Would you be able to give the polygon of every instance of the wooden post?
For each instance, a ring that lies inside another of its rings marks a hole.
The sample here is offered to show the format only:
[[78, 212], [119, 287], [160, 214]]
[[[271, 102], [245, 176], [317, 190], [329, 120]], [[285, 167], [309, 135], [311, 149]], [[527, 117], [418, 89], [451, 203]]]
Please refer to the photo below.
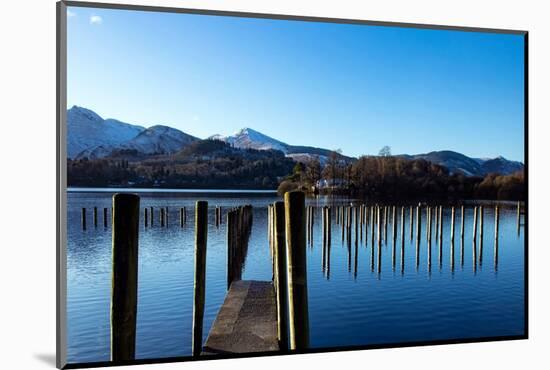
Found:
[[287, 279], [287, 270], [285, 230], [285, 215], [284, 202], [279, 201], [274, 203], [274, 215], [275, 243], [274, 247], [275, 257], [275, 281], [277, 308], [278, 338], [280, 350], [284, 352], [288, 350], [288, 313], [287, 288], [288, 284]]
[[431, 208], [430, 206], [426, 206], [426, 239], [427, 241], [431, 240]]
[[476, 246], [477, 232], [477, 206], [474, 206], [473, 223], [473, 243], [472, 250], [473, 268], [475, 272], [477, 265], [477, 250]]
[[396, 227], [397, 229], [396, 220], [396, 206], [393, 206], [392, 211], [392, 240], [395, 245], [396, 239]]
[[112, 279], [111, 302], [111, 361], [128, 361], [135, 359], [135, 349], [138, 279], [138, 261], [139, 197], [134, 194], [114, 194], [113, 199], [112, 230]]
[[82, 208], [81, 213], [81, 221], [82, 229], [85, 230], [86, 230], [86, 208]]
[[419, 251], [420, 241], [421, 225], [421, 221], [420, 206], [419, 204], [416, 208], [416, 268], [418, 268], [419, 264]]
[[[230, 286], [234, 279], [234, 252], [235, 254], [234, 247], [234, 224], [235, 212], [229, 211], [227, 214], [227, 289], [229, 290]], [[269, 217], [268, 215], [268, 231], [269, 229]], [[269, 205], [268, 208], [269, 211]]]
[[[442, 217], [443, 211], [442, 206], [439, 206], [439, 244], [440, 252], [442, 248], [443, 236], [443, 215]], [[440, 254], [440, 264], [441, 262], [441, 253]]]
[[450, 237], [451, 239], [451, 243], [454, 244], [455, 232], [455, 208], [456, 207], [452, 206], [451, 211], [451, 233]]
[[164, 209], [162, 206], [160, 209], [160, 217], [161, 227], [164, 227], [165, 226]]
[[[374, 245], [374, 232], [375, 218], [374, 214], [375, 210], [375, 206], [371, 206], [370, 213], [371, 239], [371, 246], [373, 249]], [[377, 209], [377, 206], [376, 207]]]
[[477, 238], [477, 206], [474, 206], [473, 221], [473, 236], [474, 242]]
[[382, 232], [381, 228], [380, 211], [380, 207], [378, 207], [377, 212], [377, 265], [378, 273], [382, 272], [381, 271], [381, 234]]
[[495, 229], [494, 250], [494, 266], [495, 270], [497, 270], [498, 264], [498, 257], [499, 251], [498, 244], [499, 240], [498, 236], [499, 232], [499, 211], [498, 204], [495, 208]]
[[165, 221], [165, 226], [168, 227], [169, 223], [169, 219], [168, 215], [169, 217], [168, 207], [165, 207], [165, 215], [164, 213]]
[[479, 237], [481, 241], [483, 239], [484, 223], [484, 209], [482, 205], [479, 208]]
[[498, 239], [499, 237], [499, 209], [498, 205], [496, 206], [495, 207], [495, 239]]
[[428, 244], [431, 244], [431, 237], [432, 233], [431, 231], [432, 219], [431, 217], [432, 209], [431, 207], [427, 207], [427, 214], [426, 216], [427, 220], [426, 224], [427, 236], [427, 240]]
[[355, 245], [359, 244], [358, 243], [358, 239], [359, 225], [358, 225], [360, 220], [358, 211], [359, 211], [358, 207], [354, 207], [354, 215], [355, 221], [354, 219], [355, 225]]
[[108, 214], [107, 216], [108, 211], [107, 208], [104, 207], [103, 210], [103, 218], [104, 228], [107, 228], [108, 226]]
[[413, 206], [410, 206], [409, 213], [410, 213], [409, 218], [410, 238], [411, 242], [413, 239]]
[[519, 200], [517, 203], [517, 230], [518, 236], [520, 233], [520, 229], [521, 211], [521, 204]]
[[436, 241], [439, 240], [439, 222], [441, 218], [439, 216], [439, 207], [437, 206], [435, 206], [435, 239]]
[[403, 273], [404, 269], [404, 255], [405, 235], [405, 208], [403, 205], [401, 208], [401, 270]]
[[98, 223], [98, 220], [97, 207], [94, 207], [93, 210], [93, 217], [94, 227], [97, 227]]
[[439, 236], [440, 244], [442, 244], [443, 238], [443, 207], [441, 206], [439, 206]]
[[384, 243], [388, 244], [388, 206], [384, 206]]
[[331, 242], [331, 208], [329, 207], [328, 206], [326, 210], [327, 214], [327, 241], [325, 255], [325, 262], [327, 280], [329, 278], [330, 274], [330, 264]]
[[154, 209], [151, 205], [150, 210], [150, 224], [152, 228], [154, 225]]
[[146, 206], [144, 209], [144, 226], [147, 227], [148, 227], [148, 209]]
[[465, 216], [465, 210], [463, 204], [461, 207], [461, 239], [463, 242], [464, 238], [464, 234]]
[[208, 202], [204, 201], [197, 201], [195, 211], [195, 263], [194, 292], [192, 348], [192, 352], [193, 356], [200, 356], [202, 349], [203, 323], [204, 312], [205, 294], [206, 255], [207, 250], [208, 214]]
[[284, 197], [285, 207], [287, 260], [288, 270], [289, 328], [290, 326], [290, 350], [303, 350], [309, 348], [309, 325], [308, 304], [306, 254], [305, 231], [305, 196], [303, 192], [294, 191], [285, 193]]

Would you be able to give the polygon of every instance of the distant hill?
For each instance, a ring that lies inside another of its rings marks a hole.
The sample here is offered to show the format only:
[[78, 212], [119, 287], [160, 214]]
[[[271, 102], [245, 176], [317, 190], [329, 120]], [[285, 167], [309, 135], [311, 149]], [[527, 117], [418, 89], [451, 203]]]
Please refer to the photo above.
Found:
[[521, 170], [525, 167], [521, 162], [511, 161], [502, 157], [498, 157], [493, 159], [486, 159], [472, 158], [460, 153], [452, 151], [434, 151], [426, 154], [406, 155], [400, 155], [398, 156], [410, 159], [424, 159], [431, 162], [448, 168], [451, 173], [461, 173], [467, 176], [484, 176], [490, 173], [497, 173], [505, 175], [514, 173]]

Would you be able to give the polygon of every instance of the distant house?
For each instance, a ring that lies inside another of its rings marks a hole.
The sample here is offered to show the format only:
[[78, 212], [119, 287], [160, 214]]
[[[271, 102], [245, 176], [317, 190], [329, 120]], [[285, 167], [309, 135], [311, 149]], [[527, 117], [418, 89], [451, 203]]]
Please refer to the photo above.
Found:
[[322, 179], [318, 181], [317, 182], [316, 186], [320, 189], [325, 189], [330, 188], [341, 187], [345, 185], [345, 183], [342, 179], [336, 178], [338, 179]]

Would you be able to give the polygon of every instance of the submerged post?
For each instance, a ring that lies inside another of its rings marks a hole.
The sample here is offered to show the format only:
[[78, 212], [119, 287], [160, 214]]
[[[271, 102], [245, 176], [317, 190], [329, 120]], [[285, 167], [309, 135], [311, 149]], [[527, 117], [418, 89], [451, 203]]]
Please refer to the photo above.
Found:
[[135, 356], [136, 322], [137, 310], [138, 274], [138, 241], [139, 219], [139, 197], [134, 194], [114, 194], [113, 199], [112, 232], [112, 279], [111, 302], [111, 361], [122, 361], [133, 360]]
[[205, 297], [205, 282], [207, 242], [208, 216], [208, 202], [204, 201], [197, 201], [195, 211], [195, 266], [194, 289], [193, 321], [192, 334], [192, 352], [193, 356], [199, 356], [202, 350], [203, 321]]
[[295, 191], [285, 193], [284, 200], [285, 206], [287, 257], [289, 313], [290, 341], [290, 350], [301, 350], [309, 348], [309, 328], [308, 305], [306, 256], [305, 227], [305, 196], [303, 192]]

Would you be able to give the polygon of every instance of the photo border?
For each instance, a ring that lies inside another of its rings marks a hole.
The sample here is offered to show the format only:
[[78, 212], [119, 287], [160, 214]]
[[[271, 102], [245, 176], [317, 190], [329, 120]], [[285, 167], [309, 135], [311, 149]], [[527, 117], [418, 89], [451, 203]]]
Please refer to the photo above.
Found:
[[[413, 23], [379, 21], [309, 16], [275, 14], [186, 8], [73, 1], [58, 1], [56, 5], [57, 20], [56, 35], [57, 39], [56, 86], [56, 111], [57, 129], [56, 176], [57, 180], [56, 193], [57, 210], [56, 217], [57, 240], [56, 257], [56, 296], [57, 300], [56, 315], [56, 367], [62, 369], [72, 369], [129, 365], [218, 360], [223, 359], [278, 356], [301, 354], [335, 352], [390, 348], [490, 342], [529, 339], [529, 303], [528, 218], [529, 203], [528, 158], [528, 119], [529, 115], [528, 94], [528, 38], [529, 32], [524, 30], [501, 29]], [[66, 129], [67, 89], [67, 15], [66, 10], [68, 6], [75, 7], [175, 13], [281, 20], [396, 27], [407, 28], [522, 35], [524, 39], [524, 177], [525, 181], [524, 220], [524, 334], [520, 335], [404, 342], [377, 344], [327, 347], [281, 353], [277, 352], [255, 352], [239, 354], [224, 354], [200, 357], [185, 356], [143, 359], [128, 361], [107, 361], [72, 363], [67, 363], [67, 335], [66, 331], [67, 325], [66, 309], [67, 287], [66, 274], [67, 216]]]

